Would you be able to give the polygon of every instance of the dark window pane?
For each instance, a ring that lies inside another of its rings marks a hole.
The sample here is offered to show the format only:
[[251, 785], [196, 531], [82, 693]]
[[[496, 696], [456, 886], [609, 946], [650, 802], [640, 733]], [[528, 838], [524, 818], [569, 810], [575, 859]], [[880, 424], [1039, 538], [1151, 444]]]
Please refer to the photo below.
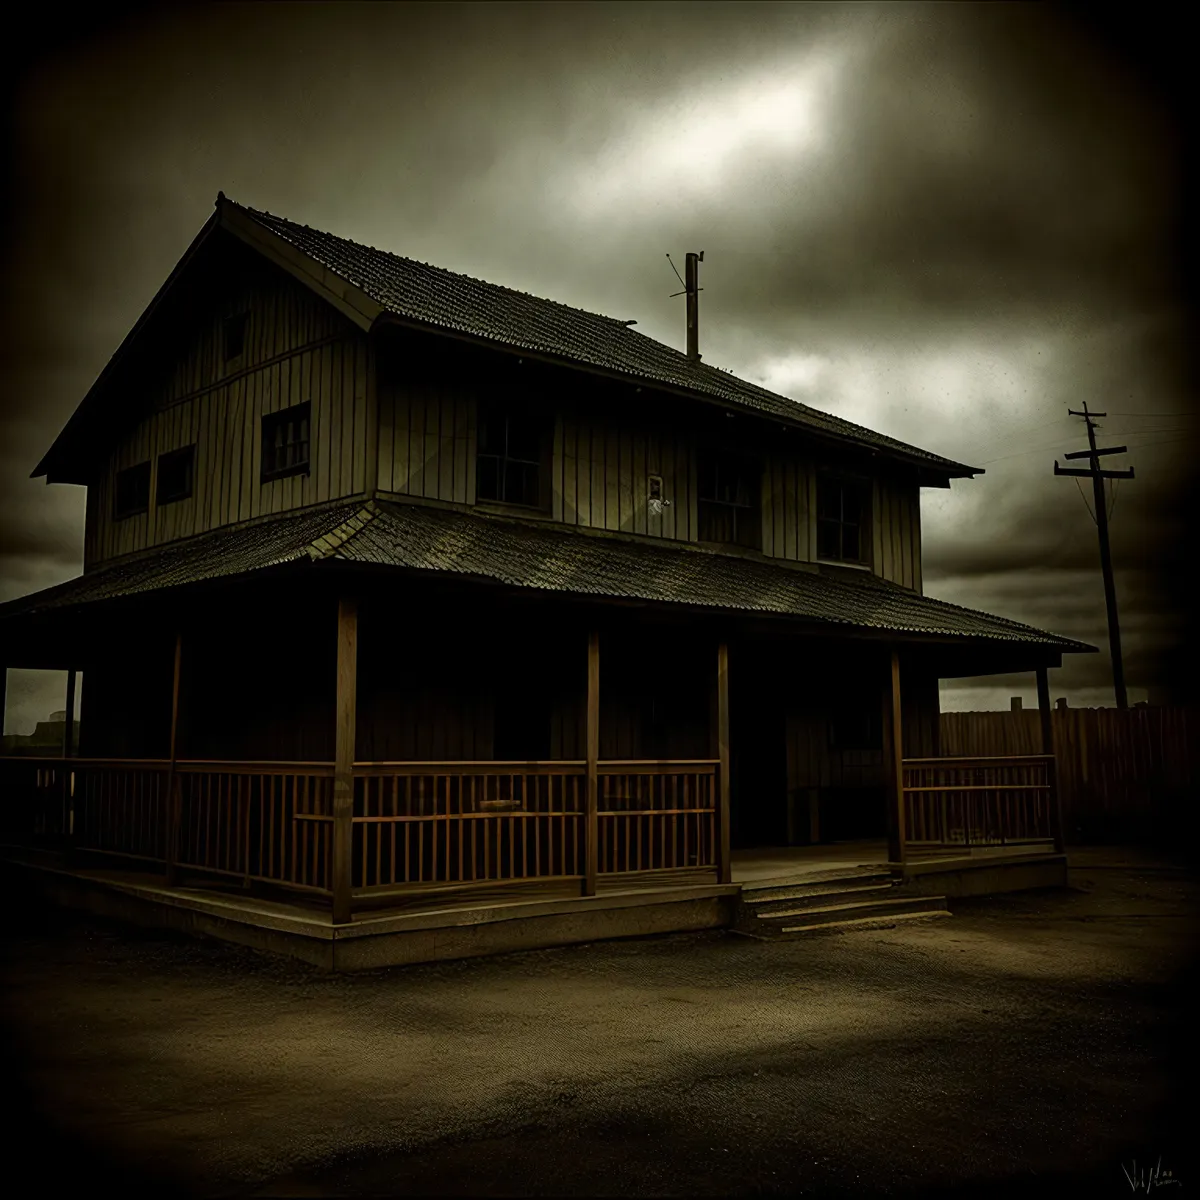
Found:
[[839, 561], [865, 562], [867, 541], [865, 523], [869, 500], [865, 486], [853, 480], [823, 479], [818, 484], [818, 557]]
[[521, 415], [515, 416], [493, 410], [482, 414], [479, 427], [476, 481], [476, 498], [482, 500], [490, 500], [533, 508], [541, 507], [543, 490], [540, 485], [542, 451], [546, 435], [544, 425], [539, 419]]
[[158, 462], [156, 497], [157, 504], [162, 505], [186, 499], [192, 495], [193, 489], [194, 457], [195, 446], [189, 446], [160, 456]]
[[477, 498], [500, 501], [499, 482], [499, 459], [490, 455], [481, 454], [478, 460], [476, 476], [476, 486]]
[[114, 501], [114, 517], [121, 518], [148, 511], [150, 492], [150, 475], [151, 463], [147, 461], [117, 473]]
[[821, 520], [818, 524], [818, 556], [822, 558], [836, 559], [840, 557], [840, 526], [835, 522]]

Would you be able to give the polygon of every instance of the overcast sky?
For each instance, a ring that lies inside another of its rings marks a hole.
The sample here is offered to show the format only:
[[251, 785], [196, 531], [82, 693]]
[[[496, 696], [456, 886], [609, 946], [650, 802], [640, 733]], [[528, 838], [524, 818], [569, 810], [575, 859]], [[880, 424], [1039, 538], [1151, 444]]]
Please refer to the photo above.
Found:
[[[1051, 685], [1073, 705], [1113, 704], [1095, 527], [1075, 481], [1051, 476], [1054, 456], [1086, 445], [1082, 423], [1066, 413], [1084, 403], [1108, 413], [1101, 440], [1130, 446], [1109, 464], [1138, 470], [1111, 498], [1113, 547], [1131, 701], [1166, 682], [1183, 612], [1164, 573], [1182, 542], [1182, 479], [1196, 442], [1178, 274], [1179, 132], [1161, 85], [1113, 39], [1048, 6], [570, 4], [233, 6], [145, 10], [18, 64], [12, 83], [3, 309], [6, 337], [0, 375], [0, 601], [65, 580], [81, 570], [83, 489], [28, 480], [29, 473], [204, 221], [218, 190], [243, 203], [395, 252], [620, 318], [636, 318], [640, 332], [683, 348], [684, 304], [664, 255], [703, 249], [700, 346], [706, 360], [795, 398], [987, 471], [978, 479], [923, 493], [926, 592], [1093, 643], [1102, 654], [1069, 657]], [[11, 672], [7, 731], [24, 731], [62, 701], [43, 679]], [[1032, 679], [1014, 678], [945, 688], [943, 707], [1006, 707], [1012, 693], [1033, 700]]]

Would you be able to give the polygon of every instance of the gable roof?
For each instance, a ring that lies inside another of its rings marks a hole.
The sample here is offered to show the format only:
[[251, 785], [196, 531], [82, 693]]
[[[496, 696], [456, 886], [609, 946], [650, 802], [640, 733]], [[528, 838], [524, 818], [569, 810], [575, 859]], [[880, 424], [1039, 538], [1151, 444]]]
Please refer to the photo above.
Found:
[[750, 383], [638, 332], [621, 321], [370, 247], [225, 200], [227, 204], [371, 297], [386, 315], [435, 328], [668, 387], [694, 397], [715, 400], [880, 451], [889, 452], [955, 477], [971, 476], [982, 471], [928, 452]]
[[697, 547], [661, 545], [594, 531], [566, 530], [548, 523], [409, 504], [370, 501], [363, 505], [342, 505], [278, 518], [247, 527], [216, 531], [130, 557], [53, 588], [0, 605], [0, 625], [8, 620], [278, 567], [317, 563], [394, 569], [602, 600], [633, 600], [705, 610], [785, 617], [834, 632], [869, 631], [963, 643], [1017, 645], [1054, 652], [1093, 651], [1094, 647], [1003, 618], [940, 601], [864, 573], [849, 577], [763, 560], [736, 558]]
[[214, 212], [32, 475], [68, 479], [74, 447], [86, 441], [90, 417], [104, 406], [104, 387], [141, 338], [181, 275], [216, 230], [227, 230], [305, 283], [366, 332], [391, 322], [467, 338], [479, 343], [658, 387], [690, 398], [756, 414], [925, 469], [938, 481], [983, 473], [974, 468], [915, 447], [746, 381], [633, 330], [623, 322], [393, 254], [238, 204], [219, 194]]

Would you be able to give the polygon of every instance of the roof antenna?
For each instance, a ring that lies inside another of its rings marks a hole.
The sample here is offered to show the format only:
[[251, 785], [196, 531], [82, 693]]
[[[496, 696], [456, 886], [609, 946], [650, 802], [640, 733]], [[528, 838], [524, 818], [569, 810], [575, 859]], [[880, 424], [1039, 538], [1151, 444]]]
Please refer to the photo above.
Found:
[[672, 294], [672, 298], [685, 294], [687, 298], [686, 323], [686, 351], [688, 359], [698, 362], [701, 358], [698, 349], [698, 294], [701, 289], [698, 285], [698, 264], [704, 260], [704, 252], [688, 252], [685, 257], [686, 282], [679, 274], [669, 254], [666, 255], [677, 277], [684, 286], [684, 291]]

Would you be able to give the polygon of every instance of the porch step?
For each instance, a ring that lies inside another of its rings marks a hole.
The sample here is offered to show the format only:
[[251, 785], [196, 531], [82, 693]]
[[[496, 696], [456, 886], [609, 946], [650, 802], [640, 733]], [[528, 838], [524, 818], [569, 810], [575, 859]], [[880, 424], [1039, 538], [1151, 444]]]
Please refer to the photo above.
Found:
[[949, 915], [944, 897], [913, 895], [887, 871], [864, 870], [835, 877], [762, 887], [743, 887], [734, 930], [763, 940], [802, 936], [817, 931], [847, 931], [858, 929], [887, 927], [899, 921], [908, 921]]
[[923, 912], [898, 913], [888, 917], [863, 917], [834, 921], [819, 925], [802, 927], [786, 930], [781, 937], [787, 939], [825, 935], [832, 935], [866, 930], [895, 928], [908, 923], [919, 923], [950, 916], [949, 911], [944, 908]]
[[862, 901], [873, 897], [881, 900], [889, 898], [894, 894], [894, 885], [888, 881], [856, 887], [830, 887], [810, 890], [798, 888], [786, 889], [776, 889], [784, 894], [761, 897], [757, 895], [743, 896], [742, 901], [747, 910], [758, 916], [772, 916], [788, 911]]

